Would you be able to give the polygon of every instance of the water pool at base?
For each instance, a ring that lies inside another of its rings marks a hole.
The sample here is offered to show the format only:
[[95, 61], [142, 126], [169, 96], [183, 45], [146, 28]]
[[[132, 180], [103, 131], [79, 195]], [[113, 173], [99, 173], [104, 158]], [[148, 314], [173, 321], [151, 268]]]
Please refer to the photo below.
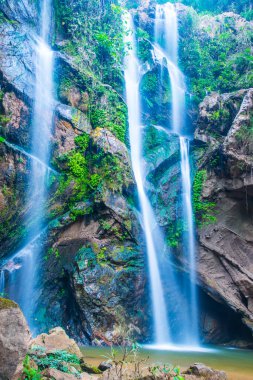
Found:
[[[169, 350], [160, 350], [148, 348], [142, 348], [140, 354], [141, 359], [148, 358], [146, 363], [154, 363], [179, 365], [182, 370], [186, 369], [192, 364], [198, 362], [204, 363], [206, 365], [219, 370], [224, 370], [228, 375], [228, 380], [253, 380], [253, 350], [244, 350], [214, 347], [204, 347], [204, 351], [199, 351], [191, 352], [187, 350], [185, 351]], [[95, 347], [83, 347], [82, 351], [88, 363], [96, 365], [105, 360], [105, 356], [110, 356], [110, 348], [105, 347], [101, 348]], [[120, 349], [118, 349], [119, 354], [120, 356]]]

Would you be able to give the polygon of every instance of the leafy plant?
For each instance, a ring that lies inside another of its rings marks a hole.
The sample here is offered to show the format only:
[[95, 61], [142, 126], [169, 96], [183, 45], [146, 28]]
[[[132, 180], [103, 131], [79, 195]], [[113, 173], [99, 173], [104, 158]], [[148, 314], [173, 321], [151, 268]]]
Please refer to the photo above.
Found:
[[154, 376], [160, 378], [167, 380], [173, 379], [174, 380], [184, 380], [184, 378], [180, 373], [180, 369], [177, 365], [176, 367], [169, 365], [164, 364], [163, 366], [159, 365], [155, 365], [149, 368], [150, 373]]
[[27, 354], [23, 362], [23, 374], [22, 379], [25, 380], [38, 380], [42, 379], [42, 375], [41, 375], [40, 371], [36, 370], [36, 369], [31, 367], [30, 362], [30, 358]]
[[75, 364], [79, 365], [81, 363], [80, 362], [79, 358], [75, 355], [63, 350], [57, 350], [49, 354], [44, 357], [36, 357], [36, 355], [31, 355], [34, 361], [35, 361], [41, 371], [42, 370], [48, 368], [52, 368], [57, 369], [63, 372], [68, 373], [70, 372], [67, 363], [71, 364], [75, 365]]
[[202, 198], [202, 194], [203, 186], [205, 182], [207, 177], [207, 173], [206, 170], [201, 170], [196, 173], [193, 184], [193, 204], [195, 215], [196, 220], [198, 225], [200, 226], [202, 225], [211, 223], [216, 221], [216, 217], [214, 215], [215, 208], [215, 204], [214, 202], [210, 202]]

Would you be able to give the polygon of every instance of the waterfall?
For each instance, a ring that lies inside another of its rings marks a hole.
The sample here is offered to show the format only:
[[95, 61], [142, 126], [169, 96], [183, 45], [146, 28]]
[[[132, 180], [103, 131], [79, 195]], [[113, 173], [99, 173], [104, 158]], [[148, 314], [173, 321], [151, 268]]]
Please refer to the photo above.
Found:
[[158, 254], [162, 254], [164, 249], [162, 240], [155, 221], [155, 217], [147, 196], [144, 186], [145, 176], [143, 168], [142, 145], [142, 131], [139, 86], [141, 77], [141, 68], [137, 58], [135, 39], [135, 31], [132, 16], [128, 13], [124, 13], [124, 21], [127, 32], [125, 35], [125, 45], [130, 47], [126, 53], [125, 62], [125, 71], [126, 97], [128, 109], [129, 132], [130, 138], [131, 157], [132, 165], [137, 187], [141, 211], [142, 224], [145, 236], [147, 250], [149, 270], [151, 294], [154, 327], [155, 339], [156, 344], [164, 344], [170, 342], [170, 333], [167, 318], [167, 312], [159, 268]]
[[169, 3], [156, 6], [154, 55], [157, 60], [158, 59], [162, 66], [166, 63], [169, 74], [172, 94], [172, 114], [171, 131], [179, 135], [180, 143], [182, 189], [183, 218], [184, 224], [188, 228], [184, 236], [184, 256], [188, 261], [190, 276], [190, 287], [186, 286], [186, 292], [189, 304], [189, 310], [188, 321], [190, 321], [190, 333], [188, 338], [189, 344], [198, 344], [198, 312], [196, 282], [195, 255], [195, 241], [193, 215], [191, 193], [191, 178], [189, 158], [189, 141], [184, 136], [186, 106], [185, 108], [185, 95], [186, 89], [184, 77], [178, 66], [178, 29], [177, 14], [173, 5]]
[[186, 221], [187, 229], [185, 245], [185, 251], [188, 250], [188, 257], [190, 277], [190, 287], [189, 291], [190, 309], [190, 313], [189, 318], [191, 321], [191, 343], [198, 344], [198, 309], [197, 298], [196, 279], [195, 256], [195, 249], [196, 251], [195, 243], [194, 224], [192, 204], [191, 189], [191, 176], [190, 172], [189, 151], [189, 140], [182, 136], [180, 136], [181, 169], [182, 183], [183, 206], [184, 212], [184, 220]]
[[[19, 303], [28, 321], [31, 330], [35, 332], [36, 328], [34, 318], [34, 310], [36, 294], [37, 272], [41, 252], [43, 244], [41, 238], [44, 231], [44, 222], [45, 206], [47, 198], [47, 181], [50, 170], [49, 166], [50, 154], [50, 140], [53, 117], [53, 53], [48, 44], [51, 26], [51, 13], [52, 5], [50, 0], [41, 0], [40, 15], [41, 15], [40, 28], [40, 32], [36, 42], [35, 52], [36, 57], [35, 68], [35, 78], [34, 101], [32, 129], [32, 150], [30, 156], [32, 162], [28, 186], [27, 203], [32, 206], [28, 217], [28, 221], [31, 226], [24, 248], [12, 256], [4, 265], [1, 272], [1, 291], [7, 293], [10, 298]], [[6, 282], [6, 273], [9, 275]]]

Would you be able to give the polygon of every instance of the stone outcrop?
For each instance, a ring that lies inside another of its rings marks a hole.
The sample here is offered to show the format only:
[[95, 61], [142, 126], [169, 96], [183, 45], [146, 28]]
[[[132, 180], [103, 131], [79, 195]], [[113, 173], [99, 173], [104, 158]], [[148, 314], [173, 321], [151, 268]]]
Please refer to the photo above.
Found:
[[[253, 262], [253, 230], [251, 216], [253, 203], [252, 160], [251, 146], [252, 142], [253, 89], [249, 89], [230, 94], [221, 95], [213, 94], [206, 98], [200, 106], [198, 125], [195, 135], [197, 146], [196, 151], [201, 153], [198, 162], [199, 168], [207, 170], [207, 177], [202, 189], [202, 200], [215, 202], [215, 213], [216, 221], [199, 229], [199, 243], [198, 268], [200, 283], [213, 298], [226, 305], [240, 315], [243, 323], [253, 332], [253, 278], [252, 274]], [[215, 114], [217, 121], [212, 123]], [[214, 133], [210, 132], [212, 126]]]
[[31, 337], [29, 329], [22, 313], [17, 304], [7, 299], [0, 298], [0, 379], [5, 380], [11, 380], [15, 378], [16, 374], [18, 374], [22, 368], [22, 364], [29, 347]]
[[56, 327], [56, 328], [50, 330], [48, 334], [43, 333], [32, 340], [31, 345], [32, 349], [35, 346], [39, 346], [44, 348], [46, 354], [50, 354], [56, 350], [61, 350], [66, 351], [77, 356], [79, 358], [83, 357], [82, 356], [81, 352], [78, 346], [74, 340], [69, 338], [65, 331], [60, 327]]

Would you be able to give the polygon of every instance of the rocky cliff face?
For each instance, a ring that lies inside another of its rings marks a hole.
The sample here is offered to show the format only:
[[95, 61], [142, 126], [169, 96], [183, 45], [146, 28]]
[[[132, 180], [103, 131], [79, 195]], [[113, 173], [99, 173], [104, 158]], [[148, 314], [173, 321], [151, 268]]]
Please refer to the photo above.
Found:
[[253, 230], [252, 219], [252, 140], [253, 90], [249, 89], [222, 95], [215, 93], [209, 96], [201, 103], [198, 122], [198, 127], [195, 133], [196, 150], [200, 154], [198, 165], [200, 170], [207, 170], [201, 193], [202, 201], [214, 202], [215, 206], [214, 214], [215, 218], [214, 222], [199, 228], [199, 252], [198, 256], [199, 280], [210, 295], [219, 302], [227, 305], [239, 315], [245, 325], [252, 331], [253, 322], [252, 301], [253, 280], [252, 275], [253, 255], [252, 234]]

